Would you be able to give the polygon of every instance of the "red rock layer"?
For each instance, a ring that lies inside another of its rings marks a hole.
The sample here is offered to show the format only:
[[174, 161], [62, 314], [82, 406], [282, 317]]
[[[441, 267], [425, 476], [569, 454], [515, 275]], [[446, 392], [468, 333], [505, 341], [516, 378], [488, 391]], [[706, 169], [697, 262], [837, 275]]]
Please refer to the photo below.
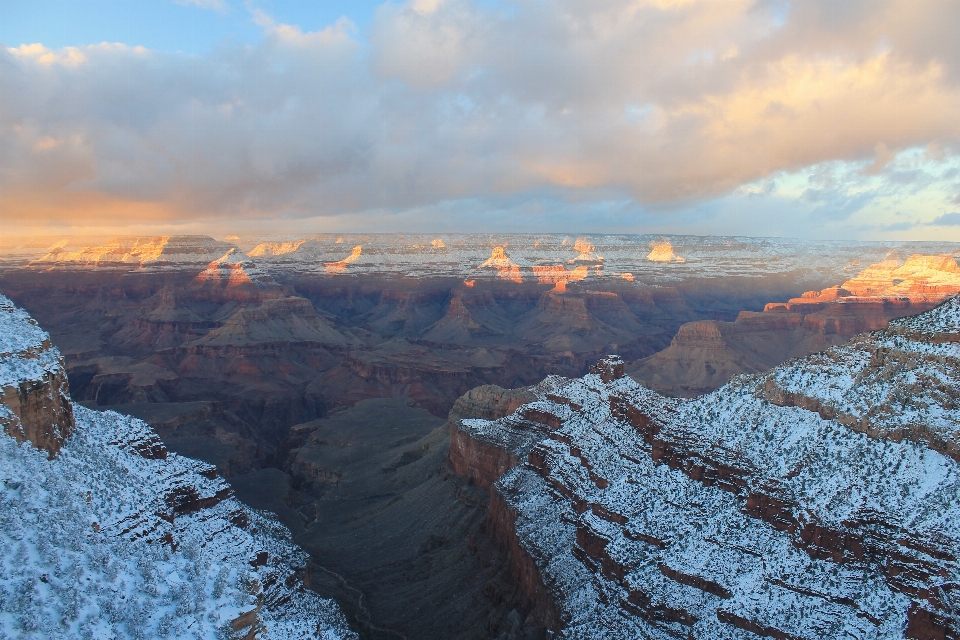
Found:
[[17, 387], [5, 387], [0, 394], [0, 403], [4, 404], [15, 414], [15, 418], [3, 427], [20, 442], [30, 441], [38, 448], [48, 451], [52, 458], [58, 453], [65, 439], [73, 432], [75, 425], [66, 375], [61, 369], [59, 373], [46, 373], [42, 379], [21, 382]]

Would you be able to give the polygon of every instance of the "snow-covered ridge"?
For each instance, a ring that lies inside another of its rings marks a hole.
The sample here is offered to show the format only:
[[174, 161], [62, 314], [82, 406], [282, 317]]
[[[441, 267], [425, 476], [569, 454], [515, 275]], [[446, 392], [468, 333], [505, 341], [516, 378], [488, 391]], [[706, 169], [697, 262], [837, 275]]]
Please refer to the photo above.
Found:
[[956, 338], [960, 331], [960, 297], [955, 297], [927, 313], [921, 315], [894, 320], [890, 323], [888, 331], [898, 334], [905, 333], [918, 333], [927, 336], [931, 339], [936, 339], [939, 335], [943, 339], [950, 337]]
[[[957, 438], [960, 422], [955, 405], [960, 395], [960, 342], [922, 338], [956, 334], [956, 299], [902, 323], [914, 332], [908, 340], [892, 330], [866, 335], [846, 346], [783, 365], [767, 376], [741, 376], [712, 394], [688, 401], [664, 398], [621, 376], [591, 374], [576, 380], [551, 379], [549, 393], [497, 421], [463, 420], [459, 430], [480, 442], [505, 448], [521, 463], [503, 475], [493, 489], [514, 516], [516, 536], [563, 612], [562, 632], [570, 638], [756, 638], [950, 638], [960, 632], [960, 465], [931, 436]], [[795, 397], [828, 398], [844, 410], [835, 414], [770, 394], [770, 380], [778, 385], [793, 381]], [[890, 397], [890, 411], [860, 415], [852, 411]], [[886, 356], [872, 359], [869, 349]], [[846, 409], [859, 420], [846, 420]]]
[[7, 298], [0, 294], [0, 389], [10, 386], [17, 386], [22, 381], [39, 379], [45, 373], [62, 371], [60, 354], [50, 343], [49, 334], [38, 326], [36, 322], [23, 310], [18, 308]]
[[955, 297], [926, 313], [893, 321], [888, 329], [861, 335], [846, 344], [777, 368], [765, 377], [763, 393], [770, 402], [800, 406], [841, 422], [854, 429], [885, 438], [917, 440], [960, 460], [960, 306], [960, 297]]
[[[4, 432], [0, 438], [0, 638], [200, 638], [231, 637], [336, 639], [353, 637], [335, 603], [318, 597], [303, 585], [309, 579], [308, 558], [291, 542], [289, 531], [265, 515], [253, 511], [231, 497], [231, 489], [208, 464], [167, 452], [151, 427], [136, 418], [73, 406], [70, 418], [76, 425], [52, 459], [28, 440], [21, 444]], [[19, 386], [49, 387], [49, 377], [24, 378], [37, 349], [59, 360], [47, 337], [25, 313], [0, 296], [0, 326], [4, 343], [19, 350], [5, 350], [0, 369], [4, 380], [15, 380]], [[0, 406], [8, 430], [12, 411], [4, 399]]]

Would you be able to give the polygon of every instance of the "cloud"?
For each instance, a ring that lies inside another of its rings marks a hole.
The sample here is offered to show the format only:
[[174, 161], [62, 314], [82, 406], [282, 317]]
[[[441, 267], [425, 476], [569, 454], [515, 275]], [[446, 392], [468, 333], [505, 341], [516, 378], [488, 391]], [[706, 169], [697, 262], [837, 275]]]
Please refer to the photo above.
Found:
[[[838, 184], [805, 184], [815, 218], [846, 220], [880, 193], [871, 181], [894, 175], [909, 187], [923, 177], [897, 163], [906, 149], [929, 148], [930, 163], [956, 159], [960, 143], [960, 45], [949, 27], [960, 19], [954, 3], [918, 0], [813, 0], [788, 5], [750, 0], [517, 1], [418, 0], [377, 8], [365, 42], [347, 19], [316, 32], [277, 22], [261, 10], [252, 14], [264, 35], [256, 46], [224, 45], [203, 56], [185, 56], [105, 43], [52, 51], [39, 44], [0, 49], [0, 215], [5, 219], [72, 220], [121, 224], [133, 218], [168, 220], [331, 216], [396, 210], [439, 211], [438, 203], [522, 198], [548, 190], [566, 202], [630, 201], [647, 211], [675, 212], [781, 175], [835, 162], [855, 163]], [[759, 193], [757, 200], [782, 203], [786, 194]], [[215, 10], [224, 2], [192, 2]]]
[[952, 212], [950, 213], [943, 214], [934, 219], [930, 224], [940, 226], [960, 226], [960, 212]]
[[885, 231], [904, 231], [912, 229], [916, 227], [918, 223], [903, 221], [905, 222], [900, 222], [883, 225], [882, 229]]

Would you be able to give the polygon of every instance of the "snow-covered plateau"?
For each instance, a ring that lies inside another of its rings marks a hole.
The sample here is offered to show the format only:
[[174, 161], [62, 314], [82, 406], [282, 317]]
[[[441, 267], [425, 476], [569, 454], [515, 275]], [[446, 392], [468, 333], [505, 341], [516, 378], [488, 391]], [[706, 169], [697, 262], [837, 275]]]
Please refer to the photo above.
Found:
[[550, 378], [532, 389], [539, 399], [498, 420], [463, 419], [456, 428], [450, 458], [482, 477], [485, 460], [513, 460], [515, 465], [493, 483], [488, 522], [528, 563], [515, 560], [532, 603], [549, 593], [556, 613], [543, 616], [562, 636], [571, 638], [832, 639], [916, 638], [934, 640], [960, 637], [960, 463], [960, 297], [823, 353], [785, 363], [767, 374], [737, 377], [717, 391], [690, 401], [663, 397], [626, 378], [622, 361], [611, 355], [581, 379]]
[[692, 278], [733, 276], [752, 277], [811, 269], [838, 281], [891, 254], [956, 254], [958, 243], [874, 242], [814, 242], [792, 239], [704, 236], [609, 235], [515, 234], [371, 234], [353, 235], [317, 234], [299, 237], [227, 236], [219, 240], [205, 236], [160, 236], [150, 237], [9, 239], [0, 243], [0, 268], [145, 271], [201, 269], [208, 265], [244, 263], [268, 274], [312, 274], [330, 276], [382, 275], [421, 278], [504, 279], [516, 282], [546, 282], [605, 279], [665, 283]]
[[87, 409], [68, 400], [61, 356], [42, 329], [24, 312], [0, 296], [0, 460], [0, 638], [310, 638], [330, 640], [355, 637], [334, 602], [320, 598], [307, 588], [310, 577], [307, 555], [291, 542], [289, 531], [266, 515], [250, 509], [231, 497], [231, 488], [205, 463], [168, 452], [150, 426], [130, 416]]

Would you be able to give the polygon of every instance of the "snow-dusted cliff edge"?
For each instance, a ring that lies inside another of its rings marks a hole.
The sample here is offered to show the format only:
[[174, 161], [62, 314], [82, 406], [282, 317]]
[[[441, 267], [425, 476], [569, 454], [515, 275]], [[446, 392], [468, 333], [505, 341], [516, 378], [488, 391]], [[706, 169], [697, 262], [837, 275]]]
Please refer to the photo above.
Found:
[[71, 403], [60, 355], [30, 316], [0, 296], [0, 468], [0, 638], [354, 638], [336, 605], [305, 589], [310, 579], [306, 554], [292, 544], [286, 528], [232, 499], [230, 487], [206, 463], [169, 453], [147, 423], [118, 413], [93, 411]]
[[663, 398], [625, 377], [617, 358], [603, 361], [584, 379], [550, 378], [534, 389], [539, 399], [498, 420], [461, 420], [455, 462], [480, 484], [492, 483], [503, 461], [520, 461], [493, 484], [489, 522], [506, 547], [514, 546], [515, 575], [533, 610], [568, 638], [895, 638], [944, 639], [960, 637], [960, 464], [956, 461], [960, 424], [960, 298], [934, 309], [820, 354], [786, 363], [766, 375], [738, 377], [716, 392], [690, 401]]

